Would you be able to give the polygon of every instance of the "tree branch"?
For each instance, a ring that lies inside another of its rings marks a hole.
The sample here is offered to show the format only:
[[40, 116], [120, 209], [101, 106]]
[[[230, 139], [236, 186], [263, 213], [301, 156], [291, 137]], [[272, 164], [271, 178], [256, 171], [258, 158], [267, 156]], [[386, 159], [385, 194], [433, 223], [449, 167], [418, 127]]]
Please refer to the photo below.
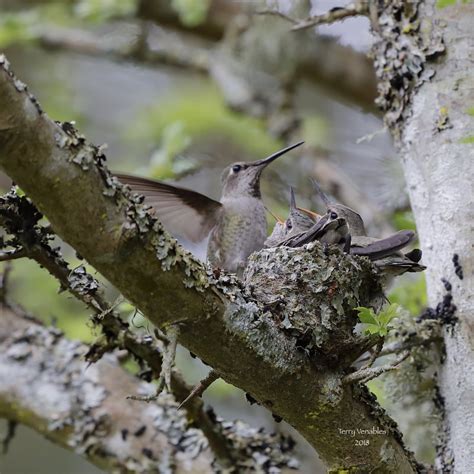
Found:
[[23, 248], [10, 251], [0, 252], [0, 262], [13, 260], [23, 258], [27, 255]]
[[[48, 242], [50, 235], [37, 222], [42, 216], [25, 197], [20, 197], [12, 192], [0, 198], [0, 226], [13, 235], [21, 247], [23, 255], [35, 261], [59, 281], [62, 289], [67, 289], [70, 293], [94, 312], [93, 323], [101, 327], [106, 340], [92, 345], [86, 353], [86, 361], [97, 362], [104, 354], [118, 348], [125, 349], [137, 359], [145, 362], [155, 374], [160, 374], [162, 367], [162, 355], [159, 347], [148, 338], [141, 337], [130, 330], [128, 323], [124, 322], [105, 299], [100, 283], [90, 275], [81, 267], [72, 271], [57, 249], [52, 249]], [[224, 466], [232, 465], [234, 461], [219, 426], [205, 410], [201, 400], [195, 399], [187, 407], [188, 420], [195, 422], [207, 437], [210, 445], [220, 463]], [[187, 399], [192, 389], [175, 370], [172, 375], [171, 388], [177, 401], [182, 402]]]
[[[367, 392], [341, 383], [345, 367], [338, 367], [337, 360], [345, 360], [353, 349], [353, 328], [357, 321], [352, 307], [369, 304], [377, 287], [371, 264], [364, 259], [354, 259], [332, 248], [327, 255], [318, 245], [311, 252], [300, 249], [271, 249], [255, 254], [248, 273], [246, 295], [232, 277], [222, 274], [219, 278], [181, 248], [143, 208], [135, 197], [112, 177], [104, 165], [105, 158], [97, 147], [92, 146], [68, 124], [56, 124], [45, 115], [20, 81], [15, 78], [2, 57], [0, 72], [0, 166], [28, 195], [50, 221], [57, 234], [77, 250], [157, 326], [180, 323], [180, 342], [216, 370], [227, 381], [250, 393], [254, 399], [293, 425], [317, 450], [323, 460], [331, 467], [356, 466], [368, 470], [379, 468], [389, 472], [415, 472], [418, 466], [411, 453], [402, 445], [400, 433]], [[340, 426], [371, 430], [375, 426], [387, 432], [384, 436], [372, 436], [370, 445], [361, 450], [346, 436], [336, 437]], [[293, 326], [291, 330], [279, 314], [264, 312], [259, 307], [277, 291], [284, 295]], [[307, 293], [300, 290], [290, 276], [299, 272], [305, 273]], [[337, 304], [328, 304], [328, 293], [320, 290], [328, 285], [339, 288], [329, 298], [337, 298]], [[326, 311], [308, 316], [307, 307]], [[331, 265], [331, 272], [321, 270]], [[258, 280], [265, 275], [267, 283]], [[265, 265], [275, 263], [271, 270]]]
[[400, 355], [393, 363], [373, 368], [369, 366], [367, 366], [359, 370], [344, 377], [343, 382], [345, 384], [350, 384], [358, 382], [362, 382], [365, 383], [375, 378], [384, 373], [398, 368], [399, 364], [405, 360], [409, 356], [409, 352], [406, 351]]
[[38, 431], [57, 444], [86, 457], [90, 462], [107, 471], [119, 470], [123, 472], [146, 473], [161, 472], [162, 462], [175, 466], [178, 472], [199, 472], [206, 473], [212, 471], [212, 454], [206, 446], [205, 439], [199, 431], [187, 428], [184, 415], [179, 415], [171, 398], [161, 398], [154, 406], [138, 404], [125, 400], [126, 395], [137, 388], [149, 392], [153, 390], [153, 385], [139, 381], [122, 369], [116, 357], [108, 355], [89, 368], [81, 358], [88, 350], [87, 346], [65, 339], [58, 330], [45, 328], [13, 312], [7, 307], [3, 307], [0, 323], [0, 416], [26, 425]]
[[131, 35], [130, 40], [117, 41], [117, 38], [104, 37], [83, 29], [59, 28], [50, 27], [37, 34], [37, 39], [40, 45], [45, 49], [70, 51], [91, 56], [107, 57], [119, 61], [128, 60], [150, 65], [165, 65], [195, 71], [199, 73], [208, 73], [211, 51], [186, 43], [167, 40], [162, 36], [159, 41], [154, 42], [154, 47], [148, 43], [148, 34], [145, 42], [136, 44], [136, 35]]
[[323, 24], [331, 24], [354, 16], [367, 15], [369, 12], [369, 2], [366, 0], [362, 0], [350, 4], [345, 7], [336, 7], [323, 14], [313, 16], [303, 20], [297, 20], [292, 28], [293, 31], [296, 31], [306, 29]]
[[[91, 462], [108, 472], [145, 473], [159, 473], [168, 470], [179, 473], [208, 473], [214, 471], [213, 452], [209, 449], [207, 441], [200, 431], [189, 426], [185, 418], [176, 408], [176, 402], [169, 396], [160, 397], [153, 405], [139, 404], [126, 400], [127, 394], [138, 388], [144, 393], [152, 393], [155, 386], [138, 380], [122, 368], [116, 356], [109, 354], [92, 366], [87, 366], [83, 358], [89, 348], [82, 344], [68, 340], [55, 328], [46, 328], [4, 305], [0, 320], [0, 417], [27, 425], [57, 444], [87, 458]], [[293, 465], [294, 461], [288, 451], [289, 440], [283, 436], [267, 435], [255, 429], [235, 423], [226, 423], [226, 428], [222, 428], [222, 437], [227, 440], [228, 448], [236, 454], [233, 466], [237, 466], [261, 452], [265, 452], [265, 461], [271, 466]], [[257, 459], [254, 468], [260, 467]]]

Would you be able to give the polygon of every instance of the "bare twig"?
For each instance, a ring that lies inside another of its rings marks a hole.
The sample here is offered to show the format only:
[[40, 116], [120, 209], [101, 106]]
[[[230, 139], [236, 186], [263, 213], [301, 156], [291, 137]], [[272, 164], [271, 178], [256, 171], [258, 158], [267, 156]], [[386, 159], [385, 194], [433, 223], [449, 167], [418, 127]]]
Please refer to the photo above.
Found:
[[366, 368], [370, 368], [373, 364], [378, 356], [379, 356], [384, 344], [384, 340], [382, 337], [378, 342], [369, 359], [364, 369]]
[[200, 397], [209, 386], [215, 381], [220, 378], [216, 371], [211, 370], [206, 377], [199, 382], [192, 390], [188, 396], [181, 403], [178, 407], [178, 410], [182, 408], [185, 405], [191, 400], [196, 397]]
[[16, 431], [17, 426], [17, 422], [13, 420], [7, 420], [7, 432], [3, 440], [2, 441], [2, 450], [4, 455], [7, 454], [11, 441], [14, 439]]
[[307, 29], [322, 24], [330, 24], [350, 17], [368, 14], [368, 2], [364, 1], [357, 1], [344, 7], [340, 7], [334, 8], [323, 14], [310, 17], [304, 20], [299, 21], [292, 27], [292, 31]]
[[1, 252], [0, 253], [0, 262], [4, 261], [8, 261], [22, 258], [26, 257], [26, 252], [21, 248], [22, 249], [17, 249], [9, 251]]
[[179, 334], [179, 329], [177, 325], [172, 325], [166, 332], [168, 342], [164, 344], [163, 358], [160, 375], [159, 377], [156, 391], [154, 395], [144, 397], [134, 395], [127, 397], [132, 400], [150, 402], [156, 400], [163, 390], [171, 391], [171, 385], [172, 369], [174, 364]]
[[0, 305], [6, 303], [7, 297], [8, 283], [10, 274], [12, 267], [11, 263], [12, 262], [8, 261], [4, 264], [3, 269], [3, 271], [0, 275]]
[[254, 13], [257, 15], [264, 15], [275, 16], [285, 20], [293, 24], [298, 24], [300, 20], [295, 19], [277, 10], [269, 9], [265, 9], [263, 10], [259, 10]]
[[389, 371], [397, 369], [400, 363], [404, 361], [409, 355], [409, 351], [406, 351], [397, 358], [393, 364], [389, 364], [382, 366], [373, 368], [369, 367], [363, 368], [357, 371], [346, 376], [342, 379], [343, 384], [352, 384], [358, 382], [365, 383], [372, 379], [377, 377], [382, 374]]

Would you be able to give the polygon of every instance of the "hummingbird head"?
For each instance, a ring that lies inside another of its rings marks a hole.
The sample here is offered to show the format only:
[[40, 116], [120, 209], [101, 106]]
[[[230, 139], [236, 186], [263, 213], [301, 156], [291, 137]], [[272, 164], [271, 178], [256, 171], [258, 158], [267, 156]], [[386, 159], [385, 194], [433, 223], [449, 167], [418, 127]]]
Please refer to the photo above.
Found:
[[326, 206], [328, 214], [329, 214], [332, 220], [336, 219], [340, 217], [344, 218], [351, 234], [354, 235], [366, 235], [364, 223], [361, 216], [355, 211], [347, 206], [330, 201], [327, 195], [322, 190], [317, 182], [313, 179], [312, 181], [320, 197]]
[[224, 170], [222, 177], [223, 187], [222, 196], [232, 196], [236, 197], [243, 196], [249, 196], [259, 198], [261, 197], [260, 188], [260, 177], [262, 172], [270, 163], [291, 150], [303, 144], [305, 142], [299, 142], [277, 152], [264, 159], [252, 162], [237, 162], [232, 164]]
[[290, 211], [288, 217], [285, 222], [285, 228], [287, 233], [294, 232], [299, 232], [310, 229], [315, 223], [316, 221], [313, 216], [316, 214], [310, 212], [310, 211], [303, 210], [297, 207], [296, 202], [294, 190], [291, 186], [290, 188]]

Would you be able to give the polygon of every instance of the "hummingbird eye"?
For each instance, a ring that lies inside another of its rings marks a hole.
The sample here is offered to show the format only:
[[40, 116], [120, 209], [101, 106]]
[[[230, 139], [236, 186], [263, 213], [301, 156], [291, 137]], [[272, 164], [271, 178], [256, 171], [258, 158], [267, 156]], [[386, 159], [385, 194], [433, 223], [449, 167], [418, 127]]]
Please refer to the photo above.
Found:
[[287, 221], [286, 226], [288, 230], [291, 230], [293, 226], [291, 221]]
[[336, 219], [338, 218], [338, 214], [335, 212], [331, 212], [330, 214], [330, 218], [332, 219]]
[[234, 165], [233, 167], [232, 165], [232, 170], [234, 173], [238, 173], [242, 168], [242, 166], [240, 165]]

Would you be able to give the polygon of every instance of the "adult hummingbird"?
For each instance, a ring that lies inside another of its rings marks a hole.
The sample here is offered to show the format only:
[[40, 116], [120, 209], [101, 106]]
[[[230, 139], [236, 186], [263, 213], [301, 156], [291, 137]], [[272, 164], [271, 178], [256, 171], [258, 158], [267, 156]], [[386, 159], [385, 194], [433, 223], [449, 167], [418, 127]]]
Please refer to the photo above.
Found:
[[166, 229], [175, 235], [179, 235], [193, 242], [201, 242], [208, 236], [207, 259], [214, 266], [232, 272], [238, 272], [244, 268], [250, 254], [262, 248], [265, 241], [267, 228], [265, 208], [261, 198], [260, 185], [261, 174], [268, 165], [278, 158], [304, 143], [301, 141], [276, 152], [266, 158], [252, 162], [236, 162], [227, 167], [222, 174], [223, 189], [220, 202], [197, 192], [158, 181], [124, 174], [117, 174], [118, 179], [123, 183], [129, 185], [131, 189], [145, 197], [145, 203], [151, 206]]

